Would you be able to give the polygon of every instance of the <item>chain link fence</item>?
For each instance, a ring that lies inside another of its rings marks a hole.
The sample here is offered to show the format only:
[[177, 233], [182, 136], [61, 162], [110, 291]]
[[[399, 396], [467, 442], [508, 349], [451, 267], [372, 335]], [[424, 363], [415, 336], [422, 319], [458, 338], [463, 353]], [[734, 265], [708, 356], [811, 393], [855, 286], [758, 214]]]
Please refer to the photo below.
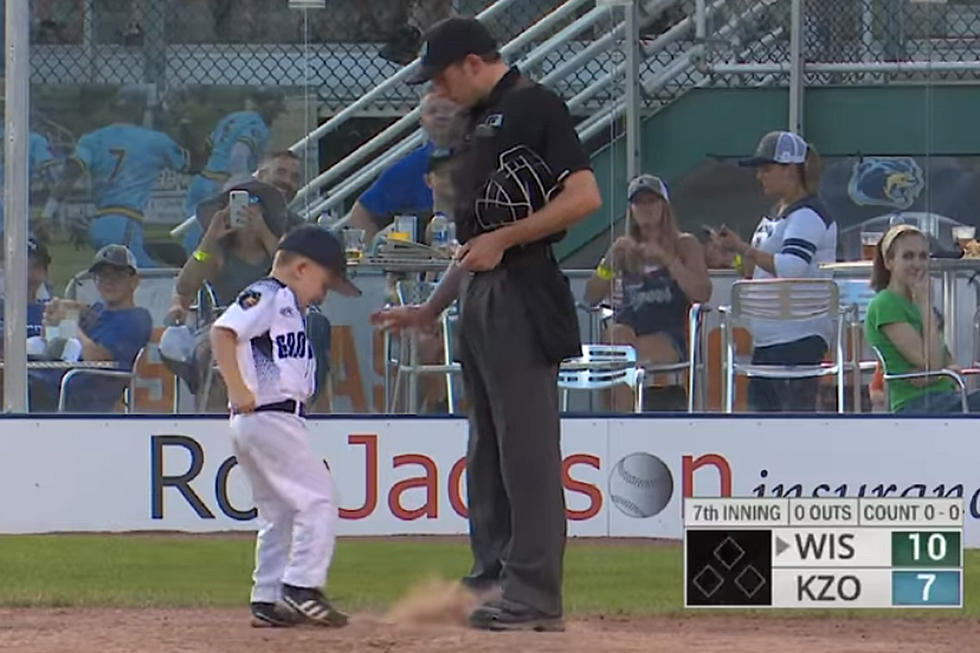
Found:
[[[802, 0], [801, 54], [807, 67], [804, 79], [806, 85], [874, 84], [902, 82], [939, 82], [978, 79], [976, 64], [980, 53], [980, 0], [952, 0], [941, 2], [925, 0]], [[791, 21], [791, 0], [730, 0], [714, 3], [706, 0], [706, 35], [702, 83], [720, 86], [751, 86], [787, 83], [789, 78]], [[685, 12], [694, 15], [693, 2], [685, 2]]]
[[[327, 9], [306, 11], [290, 9], [286, 0], [32, 0], [32, 82], [37, 85], [154, 85], [160, 93], [197, 86], [294, 86], [314, 89], [322, 114], [339, 110], [388, 78], [418, 55], [421, 30], [451, 14], [475, 15], [493, 3], [486, 0], [328, 0]], [[508, 42], [561, 3], [550, 0], [521, 0], [488, 24], [502, 43]], [[417, 102], [417, 90], [401, 85], [376, 101], [370, 110], [377, 113], [400, 113]]]

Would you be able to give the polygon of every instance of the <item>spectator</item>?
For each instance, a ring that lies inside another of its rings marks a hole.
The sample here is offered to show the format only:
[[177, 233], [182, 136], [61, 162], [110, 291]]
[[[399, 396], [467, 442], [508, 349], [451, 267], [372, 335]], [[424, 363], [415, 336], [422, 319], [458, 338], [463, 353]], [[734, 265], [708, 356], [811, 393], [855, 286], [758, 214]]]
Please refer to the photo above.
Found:
[[[453, 224], [454, 208], [454, 196], [452, 181], [453, 158], [451, 150], [438, 148], [432, 151], [428, 161], [427, 172], [424, 178], [426, 186], [431, 190], [433, 198], [433, 204], [432, 208], [433, 216], [438, 213], [445, 215], [451, 225]], [[432, 234], [432, 220], [430, 220], [425, 231], [425, 241], [428, 245], [433, 243]]]
[[[889, 373], [908, 373], [956, 367], [954, 359], [944, 344], [941, 317], [930, 302], [930, 277], [928, 273], [929, 245], [926, 235], [911, 225], [895, 225], [883, 236], [876, 247], [871, 282], [877, 293], [868, 305], [865, 327], [868, 343], [878, 349]], [[956, 413], [962, 410], [960, 394], [951, 379], [942, 377], [889, 381], [888, 388], [891, 411], [901, 413]], [[980, 411], [980, 392], [971, 392], [968, 396], [969, 410]]]
[[[687, 359], [687, 317], [690, 303], [710, 300], [712, 288], [702, 245], [694, 235], [679, 231], [670, 201], [667, 186], [657, 177], [644, 173], [633, 180], [628, 187], [628, 234], [617, 239], [586, 286], [585, 300], [593, 306], [613, 294], [614, 322], [605, 336], [610, 343], [633, 345], [642, 362], [651, 364], [680, 362]], [[620, 387], [612, 394], [612, 409], [628, 410], [633, 403], [630, 388]], [[613, 283], [622, 291], [612, 293]], [[683, 403], [682, 398], [671, 403]]]
[[[236, 182], [247, 176], [251, 176], [258, 166], [267, 145], [269, 137], [269, 126], [284, 109], [284, 98], [279, 90], [256, 89], [246, 103], [245, 109], [227, 115], [220, 120], [205, 143], [209, 153], [205, 167], [193, 180], [186, 196], [184, 209], [186, 215], [193, 215], [198, 203], [221, 192], [222, 186], [230, 180]], [[184, 246], [188, 253], [193, 250], [201, 236], [200, 231], [192, 230], [185, 235]]]
[[[167, 317], [168, 321], [183, 322], [187, 309], [194, 301], [196, 293], [207, 280], [212, 286], [220, 306], [228, 305], [247, 285], [269, 273], [279, 239], [285, 231], [286, 211], [284, 198], [276, 187], [257, 181], [251, 181], [232, 185], [220, 194], [198, 205], [197, 221], [204, 233], [199, 244], [178, 275], [173, 305]], [[252, 198], [252, 204], [246, 209], [247, 221], [244, 227], [231, 227], [227, 199], [232, 190], [247, 190]]]
[[[820, 264], [836, 260], [837, 226], [817, 197], [819, 187], [820, 159], [815, 149], [800, 137], [790, 132], [770, 132], [761, 139], [754, 157], [740, 162], [744, 166], [755, 167], [757, 177], [765, 194], [777, 200], [773, 217], [764, 217], [757, 228], [750, 246], [724, 225], [718, 233], [725, 248], [741, 256], [743, 269], [755, 279], [827, 277], [827, 273], [820, 270]], [[752, 364], [789, 365], [817, 365], [823, 360], [834, 331], [832, 320], [828, 317], [801, 321], [755, 320], [752, 325], [754, 345]], [[752, 377], [749, 386], [749, 405], [754, 411], [815, 411], [818, 388], [818, 379], [781, 380]]]
[[[131, 370], [138, 353], [150, 340], [153, 322], [148, 310], [135, 306], [134, 297], [139, 280], [136, 256], [123, 245], [106, 245], [98, 251], [89, 270], [93, 275], [101, 300], [90, 306], [74, 300], [54, 299], [48, 303], [44, 315], [45, 325], [58, 326], [72, 313], [78, 313], [76, 344], [80, 350], [79, 361], [115, 361], [120, 369]], [[67, 388], [67, 411], [111, 412], [129, 382], [122, 380], [82, 374], [74, 378]], [[29, 376], [31, 410], [51, 411], [57, 408], [62, 371], [31, 370]]]
[[[146, 103], [145, 93], [140, 89], [122, 89], [115, 99], [114, 107], [118, 113], [119, 122], [86, 134], [79, 139], [73, 156], [67, 161], [62, 178], [52, 194], [55, 201], [45, 208], [45, 218], [52, 218], [58, 202], [64, 199], [79, 178], [88, 173], [97, 214], [87, 227], [88, 240], [96, 250], [111, 244], [123, 244], [134, 255], [139, 267], [157, 267], [157, 262], [144, 250], [143, 221], [152, 191], [161, 172], [167, 169], [184, 171], [188, 164], [187, 152], [164, 133], [137, 126], [141, 122]], [[79, 242], [84, 238], [77, 224], [73, 237]]]
[[[169, 324], [183, 324], [199, 290], [206, 282], [210, 284], [220, 307], [232, 302], [248, 285], [268, 275], [280, 237], [297, 223], [297, 218], [287, 211], [285, 194], [294, 195], [298, 184], [298, 159], [290, 152], [270, 159], [258, 176], [273, 182], [249, 181], [231, 186], [218, 196], [198, 204], [197, 219], [205, 233], [198, 247], [182, 268], [178, 276], [172, 304], [165, 321]], [[318, 366], [316, 399], [325, 387], [326, 375], [329, 369], [330, 325], [325, 316], [313, 309], [308, 316], [308, 332], [313, 344]], [[254, 202], [247, 210], [247, 226], [234, 228], [229, 223], [228, 194], [235, 189], [248, 190]], [[188, 379], [192, 391], [196, 392], [210, 364], [209, 339], [203, 337], [195, 353], [196, 378]], [[226, 408], [223, 380], [217, 376], [211, 389], [207, 407], [222, 411]]]
[[730, 269], [734, 268], [740, 271], [740, 267], [741, 261], [740, 257], [725, 249], [716, 230], [706, 226], [702, 228], [704, 236], [704, 242], [705, 260], [709, 269]]
[[355, 203], [348, 216], [351, 228], [364, 229], [366, 242], [370, 242], [377, 232], [393, 221], [395, 215], [403, 213], [420, 214], [420, 219], [433, 211], [433, 195], [425, 180], [431, 154], [437, 148], [450, 148], [459, 122], [455, 119], [457, 106], [449, 100], [429, 93], [421, 101], [421, 125], [427, 142], [389, 167]]
[[[43, 317], [46, 306], [51, 296], [48, 284], [48, 270], [51, 258], [45, 245], [33, 237], [28, 239], [27, 247], [28, 255], [28, 273], [27, 277], [28, 293], [28, 301], [26, 314], [27, 330], [27, 339], [43, 337]], [[0, 328], [3, 324], [4, 301], [0, 299]], [[0, 338], [0, 354], [3, 350], [3, 342]]]
[[[238, 183], [253, 179], [274, 186], [280, 191], [287, 206], [295, 196], [302, 180], [302, 168], [299, 156], [288, 150], [280, 150], [267, 155], [260, 164], [254, 178], [250, 175], [236, 179], [228, 183]], [[201, 239], [202, 229], [199, 221], [195, 220], [190, 226], [184, 236], [183, 244], [186, 251], [192, 253]], [[302, 222], [303, 218], [292, 212], [287, 212], [286, 229], [297, 225]], [[196, 214], [190, 213], [192, 218]]]

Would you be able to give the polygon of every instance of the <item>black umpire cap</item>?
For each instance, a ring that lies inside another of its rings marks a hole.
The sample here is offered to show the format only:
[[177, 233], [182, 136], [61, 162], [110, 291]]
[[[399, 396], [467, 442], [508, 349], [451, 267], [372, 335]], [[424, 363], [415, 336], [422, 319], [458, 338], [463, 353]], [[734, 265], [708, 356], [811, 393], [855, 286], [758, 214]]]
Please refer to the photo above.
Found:
[[340, 282], [332, 289], [340, 294], [349, 297], [361, 296], [362, 292], [348, 279], [346, 269], [347, 265], [345, 252], [341, 243], [331, 232], [316, 225], [304, 224], [293, 229], [280, 240], [278, 250], [292, 252], [306, 257], [336, 274]]
[[497, 51], [497, 44], [485, 26], [475, 18], [451, 17], [438, 22], [426, 31], [419, 70], [406, 81], [410, 84], [419, 84], [430, 81], [447, 67], [464, 59], [470, 54], [487, 55]]

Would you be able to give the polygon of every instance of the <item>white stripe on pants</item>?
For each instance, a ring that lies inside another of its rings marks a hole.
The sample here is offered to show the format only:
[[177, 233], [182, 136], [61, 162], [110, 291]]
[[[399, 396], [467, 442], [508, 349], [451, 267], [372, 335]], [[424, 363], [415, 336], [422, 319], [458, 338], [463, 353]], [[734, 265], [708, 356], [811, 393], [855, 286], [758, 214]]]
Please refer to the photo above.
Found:
[[312, 451], [305, 419], [292, 414], [280, 412], [263, 412], [231, 417], [232, 443], [236, 457], [251, 485], [259, 523], [251, 601], [273, 602], [281, 598], [281, 583], [302, 587], [321, 588], [325, 583], [334, 548], [338, 511], [334, 501], [331, 475], [321, 460]]

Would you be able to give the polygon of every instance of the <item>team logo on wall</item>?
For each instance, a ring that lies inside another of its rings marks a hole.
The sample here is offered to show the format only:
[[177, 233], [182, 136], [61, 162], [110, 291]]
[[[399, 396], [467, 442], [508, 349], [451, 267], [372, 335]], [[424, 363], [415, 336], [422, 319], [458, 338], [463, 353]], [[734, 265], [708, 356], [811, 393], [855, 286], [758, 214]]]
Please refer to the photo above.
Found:
[[915, 160], [909, 157], [863, 157], [854, 164], [848, 186], [848, 195], [854, 203], [863, 206], [871, 205], [892, 207], [902, 210], [910, 208], [918, 198], [925, 185], [923, 173]]
[[640, 519], [655, 516], [667, 506], [673, 494], [673, 479], [669, 468], [660, 458], [645, 452], [635, 452], [621, 458], [609, 474], [608, 489], [611, 502], [625, 515]]

